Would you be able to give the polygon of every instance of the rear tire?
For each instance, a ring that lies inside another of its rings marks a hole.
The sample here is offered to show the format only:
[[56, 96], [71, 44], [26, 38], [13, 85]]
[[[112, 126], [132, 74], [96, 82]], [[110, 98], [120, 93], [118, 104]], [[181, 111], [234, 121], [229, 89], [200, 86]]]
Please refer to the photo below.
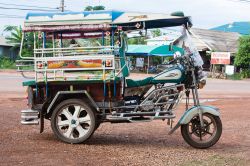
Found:
[[54, 133], [57, 138], [64, 142], [70, 143], [73, 144], [81, 143], [89, 139], [94, 132], [96, 127], [96, 118], [94, 110], [89, 107], [87, 103], [82, 100], [78, 99], [67, 99], [69, 100], [65, 100], [58, 105], [53, 112], [51, 118], [51, 126]]
[[[219, 140], [222, 133], [222, 124], [220, 118], [220, 117], [209, 114], [205, 113], [207, 114], [203, 114], [204, 126], [203, 130], [200, 126], [200, 123], [199, 116], [195, 116], [189, 123], [181, 126], [181, 133], [185, 141], [191, 146], [195, 148], [203, 149], [208, 148], [214, 145]], [[212, 133], [211, 131], [212, 124], [214, 126], [213, 131]], [[206, 137], [208, 138], [206, 139], [205, 137]], [[211, 135], [208, 137], [207, 136]], [[190, 131], [191, 129], [191, 133]]]

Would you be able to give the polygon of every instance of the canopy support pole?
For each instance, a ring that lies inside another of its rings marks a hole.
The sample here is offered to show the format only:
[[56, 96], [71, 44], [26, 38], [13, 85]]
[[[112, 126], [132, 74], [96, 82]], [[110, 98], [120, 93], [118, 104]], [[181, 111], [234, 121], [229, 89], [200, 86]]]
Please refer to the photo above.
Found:
[[148, 56], [148, 63], [147, 70], [147, 74], [149, 74], [149, 54]]
[[102, 31], [102, 46], [106, 45], [105, 44], [104, 38], [105, 36], [104, 35], [104, 31]]

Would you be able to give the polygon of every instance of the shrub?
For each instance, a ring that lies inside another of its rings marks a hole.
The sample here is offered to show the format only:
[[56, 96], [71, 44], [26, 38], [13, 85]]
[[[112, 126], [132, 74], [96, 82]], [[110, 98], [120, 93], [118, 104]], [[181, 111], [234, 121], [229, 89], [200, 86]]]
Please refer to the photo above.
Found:
[[2, 56], [0, 59], [0, 69], [16, 69], [16, 66], [14, 61], [6, 57]]
[[240, 72], [241, 78], [250, 78], [250, 70], [248, 69], [244, 69]]
[[233, 80], [241, 80], [242, 78], [240, 73], [236, 73], [232, 75], [228, 75], [227, 78]]

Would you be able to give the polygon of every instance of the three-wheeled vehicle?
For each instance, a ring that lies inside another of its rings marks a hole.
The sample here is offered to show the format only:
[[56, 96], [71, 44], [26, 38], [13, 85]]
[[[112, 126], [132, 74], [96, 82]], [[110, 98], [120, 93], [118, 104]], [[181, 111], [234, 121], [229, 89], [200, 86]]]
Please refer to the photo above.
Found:
[[[121, 123], [149, 122], [155, 120], [167, 120], [167, 124], [171, 126], [170, 134], [180, 127], [182, 136], [187, 143], [196, 148], [208, 148], [215, 144], [220, 138], [222, 131], [222, 125], [217, 107], [200, 105], [197, 89], [204, 87], [205, 82], [202, 72], [202, 59], [189, 38], [191, 23], [190, 18], [181, 13], [165, 14], [143, 13], [115, 11], [70, 12], [58, 13], [28, 13], [24, 24], [20, 54], [21, 60], [17, 61], [18, 70], [29, 80], [23, 82], [23, 86], [27, 86], [28, 104], [31, 108], [21, 111], [21, 124], [26, 125], [40, 125], [40, 132], [43, 132], [45, 119], [50, 121], [55, 136], [62, 141], [69, 143], [81, 143], [87, 140], [103, 122]], [[138, 80], [129, 78], [129, 69], [126, 59], [126, 53], [128, 37], [128, 33], [135, 31], [145, 32], [150, 29], [177, 26], [181, 27], [182, 34], [175, 42], [175, 47], [171, 44], [167, 48], [176, 56], [161, 73]], [[173, 128], [173, 120], [176, 116], [174, 112], [185, 94], [187, 100], [185, 112]], [[33, 54], [27, 56], [27, 52], [23, 51], [25, 47], [33, 47]], [[188, 109], [190, 91], [192, 95], [194, 105]], [[31, 70], [35, 77], [27, 76], [26, 72]], [[33, 46], [31, 45], [30, 36], [33, 36]]]

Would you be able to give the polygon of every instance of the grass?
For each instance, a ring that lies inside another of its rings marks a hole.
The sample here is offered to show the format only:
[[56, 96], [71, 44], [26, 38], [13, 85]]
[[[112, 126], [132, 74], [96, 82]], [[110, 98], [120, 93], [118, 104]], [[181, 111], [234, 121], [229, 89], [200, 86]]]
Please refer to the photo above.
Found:
[[241, 80], [242, 78], [241, 74], [240, 73], [236, 73], [232, 75], [228, 75], [227, 78], [231, 80]]
[[244, 70], [239, 73], [236, 73], [232, 75], [228, 75], [227, 78], [233, 80], [241, 80], [245, 78], [250, 78], [250, 71], [248, 70]]
[[186, 162], [181, 164], [181, 166], [226, 166], [224, 165], [233, 166], [247, 166], [249, 164], [247, 160], [241, 158], [235, 157], [226, 157], [218, 155], [213, 155], [215, 156], [208, 157], [207, 159], [201, 160], [195, 160]]
[[16, 69], [16, 65], [15, 62], [10, 59], [6, 57], [1, 57], [0, 60], [0, 69]]

